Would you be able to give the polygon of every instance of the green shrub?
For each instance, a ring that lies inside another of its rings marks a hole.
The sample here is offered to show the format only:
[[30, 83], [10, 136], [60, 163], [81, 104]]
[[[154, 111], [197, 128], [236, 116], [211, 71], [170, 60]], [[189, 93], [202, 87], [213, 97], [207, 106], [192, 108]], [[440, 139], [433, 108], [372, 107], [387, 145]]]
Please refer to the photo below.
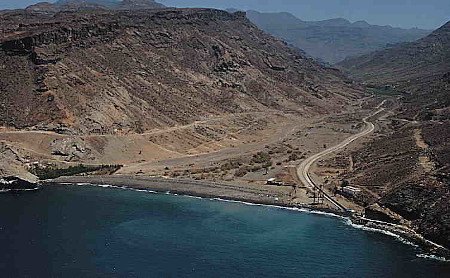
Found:
[[70, 166], [67, 168], [58, 168], [55, 166], [49, 166], [45, 167], [35, 166], [30, 169], [30, 172], [38, 177], [42, 180], [48, 179], [52, 179], [57, 178], [63, 176], [70, 176], [101, 171], [107, 174], [111, 174], [119, 170], [123, 166], [121, 165], [86, 165], [81, 164], [74, 166]]
[[234, 175], [237, 177], [243, 177], [248, 173], [249, 169], [247, 166], [243, 166], [241, 167], [236, 171]]
[[257, 154], [253, 155], [252, 162], [259, 164], [267, 163], [267, 162], [271, 160], [271, 158], [269, 154], [265, 152], [258, 152]]

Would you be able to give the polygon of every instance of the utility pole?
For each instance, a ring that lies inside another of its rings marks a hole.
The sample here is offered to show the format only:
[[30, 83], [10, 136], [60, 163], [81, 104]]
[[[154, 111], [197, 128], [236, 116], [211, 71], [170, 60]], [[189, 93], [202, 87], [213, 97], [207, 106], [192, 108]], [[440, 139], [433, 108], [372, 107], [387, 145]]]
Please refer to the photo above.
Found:
[[323, 204], [324, 202], [324, 197], [323, 184], [321, 184], [320, 189], [320, 193], [319, 191], [320, 195], [320, 203]]
[[6, 104], [6, 100], [4, 98], [2, 102], [2, 107], [5, 113], [4, 123], [2, 123], [6, 126], [7, 125], [8, 117], [8, 108]]

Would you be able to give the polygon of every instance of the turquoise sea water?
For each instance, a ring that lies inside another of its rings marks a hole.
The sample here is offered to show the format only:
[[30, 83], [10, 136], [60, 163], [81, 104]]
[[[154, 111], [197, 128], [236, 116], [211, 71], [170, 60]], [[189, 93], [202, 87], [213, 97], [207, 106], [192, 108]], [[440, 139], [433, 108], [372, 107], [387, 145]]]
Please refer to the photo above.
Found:
[[57, 186], [20, 194], [0, 194], [0, 277], [450, 277], [450, 263], [417, 257], [419, 250], [386, 235], [352, 228], [343, 219], [276, 208], [160, 194], [85, 186]]

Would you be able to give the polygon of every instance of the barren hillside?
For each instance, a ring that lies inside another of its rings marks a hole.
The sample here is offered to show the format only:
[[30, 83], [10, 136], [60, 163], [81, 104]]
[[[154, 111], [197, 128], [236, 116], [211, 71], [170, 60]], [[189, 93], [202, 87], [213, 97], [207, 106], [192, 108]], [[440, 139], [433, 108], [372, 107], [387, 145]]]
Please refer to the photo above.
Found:
[[364, 56], [346, 60], [341, 65], [347, 68], [353, 76], [369, 84], [373, 93], [395, 97], [399, 102], [397, 106], [380, 124], [379, 136], [362, 148], [350, 154], [353, 164], [352, 171], [342, 176], [351, 180], [353, 184], [362, 185], [369, 193], [370, 198], [359, 200], [364, 203], [377, 202], [410, 220], [417, 229], [427, 237], [448, 247], [450, 243], [450, 210], [448, 204], [450, 200], [450, 157], [450, 107], [450, 21], [428, 36], [413, 43], [402, 44]]
[[355, 77], [371, 83], [387, 83], [394, 84], [403, 82], [410, 83], [422, 82], [442, 77], [446, 73], [450, 72], [450, 21], [426, 37], [414, 42], [395, 45], [389, 48], [358, 57], [350, 58], [338, 64], [345, 68]]
[[[98, 8], [61, 10], [42, 4], [20, 11], [5, 12], [0, 15], [0, 126], [0, 140], [2, 144], [2, 175], [28, 174], [24, 171], [37, 164], [43, 167], [67, 167], [78, 163], [93, 164], [122, 164], [131, 173], [155, 174], [152, 169], [157, 169], [157, 174], [175, 174], [178, 170], [167, 171], [163, 162], [154, 167], [160, 161], [172, 161], [189, 162], [178, 167], [193, 168], [191, 156], [198, 156], [200, 169], [212, 169], [208, 154], [215, 154], [215, 160], [222, 161], [237, 156], [251, 157], [268, 145], [278, 143], [316, 119], [346, 110], [346, 106], [362, 96], [360, 89], [336, 70], [324, 67], [306, 57], [299, 51], [264, 33], [246, 19], [245, 14], [206, 9], [113, 10]], [[326, 140], [338, 140], [340, 135]]]
[[1, 124], [18, 128], [33, 127], [40, 129], [64, 131], [71, 133], [104, 133], [143, 132], [150, 129], [185, 124], [210, 116], [272, 109], [306, 116], [335, 111], [358, 93], [338, 71], [322, 67], [304, 56], [300, 52], [265, 34], [247, 20], [244, 13], [230, 14], [224, 11], [201, 9], [165, 9], [141, 11], [110, 11], [98, 10], [81, 12], [57, 12], [39, 13], [23, 11], [1, 14], [0, 47], [1, 74], [0, 87], [1, 95], [0, 118]]

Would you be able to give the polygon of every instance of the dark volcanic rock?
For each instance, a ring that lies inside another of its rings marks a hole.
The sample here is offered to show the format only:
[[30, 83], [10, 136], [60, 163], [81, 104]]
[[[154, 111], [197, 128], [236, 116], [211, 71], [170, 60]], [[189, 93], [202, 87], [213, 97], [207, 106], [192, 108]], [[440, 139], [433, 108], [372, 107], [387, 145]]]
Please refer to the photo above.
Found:
[[384, 211], [376, 204], [375, 205], [371, 205], [367, 207], [364, 209], [364, 213], [365, 217], [369, 219], [383, 221], [385, 222], [398, 224], [399, 223], [398, 219], [396, 219], [392, 217]]
[[15, 191], [28, 190], [32, 190], [38, 188], [38, 185], [21, 179], [16, 177], [10, 176], [6, 177], [0, 178], [0, 191]]
[[427, 185], [408, 184], [395, 190], [382, 198], [381, 203], [410, 220], [415, 224], [419, 232], [425, 236], [426, 238], [450, 248], [450, 242], [450, 185], [441, 186], [435, 187]]

